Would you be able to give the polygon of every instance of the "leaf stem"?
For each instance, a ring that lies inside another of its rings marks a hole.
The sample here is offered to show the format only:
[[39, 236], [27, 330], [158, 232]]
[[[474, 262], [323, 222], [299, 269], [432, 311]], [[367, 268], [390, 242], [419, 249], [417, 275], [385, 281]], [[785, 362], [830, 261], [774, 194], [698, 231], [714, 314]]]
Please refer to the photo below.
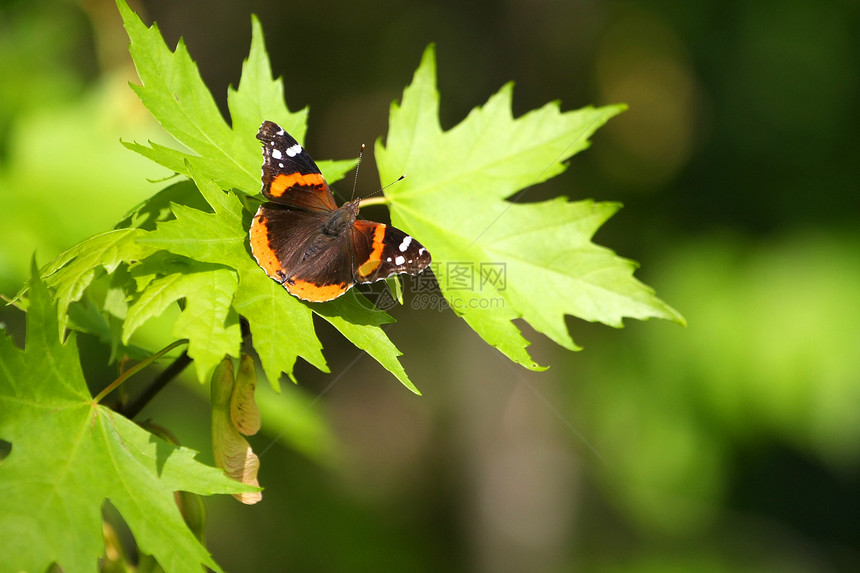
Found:
[[98, 394], [93, 400], [94, 403], [98, 403], [108, 394], [115, 389], [127, 379], [141, 370], [171, 350], [189, 341], [182, 339], [174, 342], [130, 368], [124, 372]]
[[378, 196], [376, 197], [371, 197], [365, 198], [360, 201], [359, 206], [361, 208], [372, 205], [383, 204], [388, 204], [389, 200], [383, 196]]

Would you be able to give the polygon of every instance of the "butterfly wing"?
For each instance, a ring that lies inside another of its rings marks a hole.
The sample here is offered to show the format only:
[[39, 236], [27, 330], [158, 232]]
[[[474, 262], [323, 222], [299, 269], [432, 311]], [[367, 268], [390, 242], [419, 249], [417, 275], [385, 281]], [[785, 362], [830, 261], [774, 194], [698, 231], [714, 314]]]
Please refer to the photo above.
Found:
[[322, 223], [320, 213], [290, 209], [274, 203], [264, 203], [259, 208], [253, 219], [250, 229], [250, 244], [253, 255], [268, 276], [282, 283], [290, 276], [293, 270], [301, 263], [308, 240], [319, 233]]
[[329, 217], [328, 213], [317, 211], [304, 211], [273, 203], [262, 204], [253, 219], [250, 230], [250, 242], [253, 255], [268, 276], [280, 283], [292, 294], [305, 300], [316, 302], [335, 299], [355, 284], [352, 259], [350, 255], [346, 236], [333, 236], [320, 232]]
[[319, 236], [318, 240], [326, 241], [319, 250], [313, 249], [316, 253], [297, 267], [283, 285], [290, 293], [302, 299], [314, 302], [321, 302], [334, 299], [342, 295], [355, 284], [352, 259], [349, 254], [348, 245], [344, 237], [329, 237]]
[[311, 211], [334, 211], [337, 207], [329, 187], [318, 167], [310, 156], [297, 141], [275, 122], [263, 121], [256, 138], [261, 141], [264, 158], [262, 169], [262, 193], [269, 201]]
[[404, 232], [392, 226], [365, 220], [356, 220], [351, 231], [351, 240], [356, 269], [356, 282], [369, 283], [402, 273], [416, 275], [423, 271], [432, 261], [430, 253], [419, 242]]

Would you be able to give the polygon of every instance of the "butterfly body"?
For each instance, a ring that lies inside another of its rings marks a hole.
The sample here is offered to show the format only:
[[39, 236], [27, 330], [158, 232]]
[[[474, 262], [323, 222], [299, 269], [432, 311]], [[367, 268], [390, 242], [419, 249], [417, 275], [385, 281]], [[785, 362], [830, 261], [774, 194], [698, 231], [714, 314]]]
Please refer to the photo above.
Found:
[[417, 275], [431, 263], [430, 253], [417, 241], [399, 229], [379, 223], [358, 219], [359, 200], [350, 201], [338, 208], [326, 182], [315, 163], [299, 143], [274, 122], [264, 121], [256, 137], [262, 142], [264, 159], [262, 171], [263, 195], [270, 201], [261, 205], [254, 217], [250, 230], [251, 253], [268, 276], [282, 284], [288, 292], [302, 299], [314, 302], [331, 300], [340, 296], [357, 283], [369, 283], [402, 273]]

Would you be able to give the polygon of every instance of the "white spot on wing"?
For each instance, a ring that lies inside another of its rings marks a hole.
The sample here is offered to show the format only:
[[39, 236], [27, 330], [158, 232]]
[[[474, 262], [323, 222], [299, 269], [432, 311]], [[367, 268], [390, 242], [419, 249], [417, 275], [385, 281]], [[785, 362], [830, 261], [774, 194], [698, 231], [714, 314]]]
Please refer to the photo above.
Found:
[[290, 147], [286, 150], [286, 154], [290, 157], [294, 157], [300, 154], [303, 150], [300, 144], [297, 143]]
[[284, 168], [284, 164], [282, 163], [280, 163], [278, 164], [280, 168]]
[[279, 160], [283, 157], [282, 153], [277, 149], [273, 149], [271, 152], [272, 157]]
[[398, 246], [400, 252], [405, 252], [411, 243], [412, 241], [412, 237], [408, 235], [406, 236], [405, 236], [399, 247]]
[[423, 247], [422, 246], [419, 250], [419, 256], [423, 255], [426, 251], [427, 250]]
[[395, 265], [397, 265], [399, 266], [404, 264], [405, 260], [404, 256], [398, 255], [394, 260]]
[[285, 130], [282, 128], [276, 132], [276, 134], [281, 136], [285, 135]]

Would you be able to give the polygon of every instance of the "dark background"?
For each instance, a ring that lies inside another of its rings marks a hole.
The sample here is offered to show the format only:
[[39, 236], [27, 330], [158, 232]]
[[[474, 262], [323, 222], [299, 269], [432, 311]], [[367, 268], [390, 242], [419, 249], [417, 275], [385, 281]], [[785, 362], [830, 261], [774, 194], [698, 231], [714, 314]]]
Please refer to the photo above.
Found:
[[[599, 231], [595, 241], [642, 263], [637, 275], [685, 315], [690, 326], [630, 321], [622, 331], [568, 319], [581, 353], [568, 353], [521, 325], [546, 373], [532, 373], [507, 362], [450, 312], [394, 310], [399, 322], [388, 329], [422, 398], [414, 396], [325, 325], [318, 325], [332, 374], [297, 365], [298, 387], [285, 380], [281, 397], [260, 388], [266, 426], [251, 442], [262, 458], [263, 503], [245, 508], [230, 498], [209, 500], [208, 542], [218, 562], [230, 571], [814, 571], [851, 571], [860, 568], [860, 414], [860, 239], [858, 235], [860, 6], [857, 2], [798, 0], [700, 1], [238, 2], [142, 1], [132, 4], [146, 22], [157, 21], [171, 48], [182, 35], [222, 109], [249, 47], [251, 12], [261, 17], [274, 72], [283, 76], [289, 108], [311, 107], [306, 145], [317, 158], [347, 158], [386, 133], [389, 104], [400, 97], [428, 43], [436, 43], [443, 128], [450, 128], [508, 81], [515, 81], [515, 115], [559, 99], [564, 109], [624, 102], [631, 108], [594, 135], [592, 148], [573, 158], [566, 173], [528, 192], [527, 201], [562, 195], [624, 202], [625, 208]], [[107, 229], [136, 203], [157, 190], [164, 171], [122, 147], [118, 139], [168, 142], [125, 84], [135, 79], [119, 17], [111, 1], [5, 0], [0, 11], [0, 292], [13, 295], [25, 280], [33, 251], [41, 264], [88, 235]], [[183, 443], [209, 456], [206, 392], [190, 376], [157, 398], [142, 416], [172, 429]], [[372, 161], [365, 161], [358, 191], [368, 194], [379, 188]], [[105, 359], [105, 349], [84, 340], [81, 351], [89, 365]], [[19, 337], [21, 313], [5, 308], [0, 319]], [[112, 373], [90, 366], [93, 377]], [[385, 219], [378, 206], [367, 216]]]

